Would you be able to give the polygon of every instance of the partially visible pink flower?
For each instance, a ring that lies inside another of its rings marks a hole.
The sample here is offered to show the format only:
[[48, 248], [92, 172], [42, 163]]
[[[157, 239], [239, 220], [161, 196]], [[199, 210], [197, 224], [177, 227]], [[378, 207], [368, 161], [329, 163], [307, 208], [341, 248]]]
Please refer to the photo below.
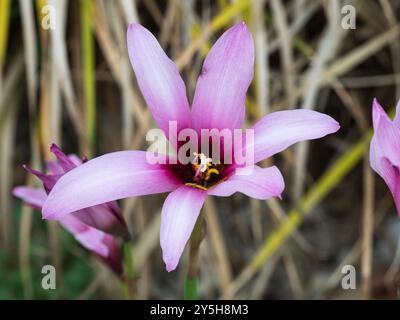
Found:
[[[107, 234], [102, 231], [89, 226], [81, 221], [75, 214], [66, 215], [57, 221], [70, 232], [81, 245], [95, 254], [117, 274], [122, 276], [122, 260], [118, 244], [114, 236]], [[29, 205], [36, 209], [41, 210], [44, 202], [48, 196], [43, 188], [37, 188], [22, 186], [14, 188], [13, 195], [19, 198]]]
[[390, 119], [376, 99], [373, 100], [373, 122], [374, 134], [371, 141], [370, 148], [370, 163], [373, 170], [379, 174], [383, 178], [392, 194], [399, 214], [400, 214], [400, 100], [397, 106], [397, 111], [396, 116], [393, 121]]
[[[146, 158], [146, 151], [121, 151], [104, 155], [91, 160], [62, 176], [49, 194], [43, 208], [43, 216], [49, 218], [62, 217], [72, 212], [110, 201], [134, 196], [170, 192], [163, 205], [161, 217], [160, 242], [167, 271], [171, 271], [176, 268], [205, 200], [208, 195], [221, 196], [229, 196], [237, 192], [259, 199], [267, 199], [273, 197], [280, 197], [284, 189], [284, 181], [281, 173], [277, 167], [262, 168], [255, 165], [253, 172], [247, 175], [236, 174], [235, 163], [206, 163], [207, 159], [201, 159], [200, 168], [191, 163], [187, 164], [179, 162], [175, 164], [150, 164]], [[141, 91], [157, 124], [165, 133], [173, 146], [177, 145], [176, 137], [169, 137], [169, 125], [172, 120], [177, 123], [178, 134], [182, 129], [191, 128], [199, 133], [203, 129], [240, 129], [244, 121], [246, 92], [253, 78], [254, 58], [254, 47], [251, 35], [244, 23], [239, 23], [228, 30], [219, 38], [207, 56], [197, 83], [191, 111], [187, 97], [185, 85], [174, 64], [166, 55], [154, 36], [146, 29], [138, 24], [128, 25], [127, 42], [130, 59]], [[254, 150], [254, 164], [282, 151], [298, 141], [320, 138], [339, 130], [339, 124], [329, 116], [318, 112], [307, 110], [293, 110], [273, 113], [266, 116], [253, 126], [254, 132], [254, 143], [245, 146]], [[232, 153], [240, 151], [227, 149]]]
[[[92, 227], [117, 236], [129, 237], [129, 234], [118, 204], [114, 201], [109, 202], [79, 210], [78, 210], [72, 214], [80, 220], [80, 221]], [[35, 175], [42, 181], [44, 189], [48, 194], [50, 192], [60, 177], [61, 177], [66, 173], [79, 166], [83, 163], [87, 161], [87, 159], [82, 160], [75, 155], [65, 155], [57, 145], [53, 144], [50, 148], [51, 151], [55, 156], [57, 160], [53, 161], [49, 161], [46, 165], [48, 173], [46, 174], [33, 169], [28, 166], [23, 167], [30, 173]]]

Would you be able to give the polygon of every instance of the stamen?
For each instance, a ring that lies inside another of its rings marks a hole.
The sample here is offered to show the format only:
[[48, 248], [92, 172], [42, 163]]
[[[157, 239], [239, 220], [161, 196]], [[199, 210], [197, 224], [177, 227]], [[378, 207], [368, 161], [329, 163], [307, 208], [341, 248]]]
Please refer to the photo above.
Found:
[[[208, 158], [202, 153], [193, 152], [194, 156], [193, 165], [194, 165], [196, 169], [195, 178], [197, 178], [201, 171], [203, 174], [212, 164], [212, 159], [210, 158]], [[198, 164], [198, 168], [196, 168], [196, 162], [199, 158], [200, 162], [200, 164]]]
[[208, 170], [206, 174], [205, 181], [208, 181], [210, 178], [212, 173], [215, 173], [213, 174], [219, 175], [220, 173], [217, 169], [213, 168], [212, 168]]
[[190, 186], [193, 187], [206, 191], [208, 190], [206, 187], [199, 185], [195, 183], [185, 183], [186, 186]]
[[185, 185], [198, 188], [202, 190], [207, 190], [212, 187], [216, 184], [218, 184], [220, 180], [222, 181], [226, 178], [221, 178], [220, 176], [223, 170], [223, 166], [213, 163], [211, 158], [206, 157], [203, 153], [194, 152], [194, 158], [191, 164], [192, 165], [192, 169], [195, 173], [194, 178], [193, 176], [192, 181], [185, 183]]

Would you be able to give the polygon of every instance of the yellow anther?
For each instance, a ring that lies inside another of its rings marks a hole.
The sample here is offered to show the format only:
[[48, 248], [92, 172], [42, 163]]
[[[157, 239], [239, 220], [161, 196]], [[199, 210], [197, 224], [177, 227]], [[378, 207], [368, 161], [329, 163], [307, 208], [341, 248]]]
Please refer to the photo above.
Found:
[[205, 191], [209, 190], [207, 188], [197, 184], [193, 183], [185, 183], [186, 186], [189, 186], [194, 187]]
[[219, 175], [220, 174], [218, 170], [214, 168], [210, 169], [209, 169], [206, 174], [206, 177], [204, 178], [207, 182], [210, 178], [212, 173], [217, 174], [215, 175]]

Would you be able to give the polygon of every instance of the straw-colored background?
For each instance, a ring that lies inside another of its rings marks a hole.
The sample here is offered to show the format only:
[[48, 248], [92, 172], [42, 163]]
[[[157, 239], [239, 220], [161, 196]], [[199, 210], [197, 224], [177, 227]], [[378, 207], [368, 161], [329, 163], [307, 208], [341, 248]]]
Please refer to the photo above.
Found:
[[[400, 94], [400, 1], [396, 0], [252, 0], [197, 1], [193, 0], [81, 0], [0, 0], [0, 299], [29, 298], [120, 298], [123, 293], [117, 280], [55, 223], [44, 222], [39, 214], [11, 196], [11, 187], [21, 184], [38, 184], [34, 178], [26, 175], [21, 166], [25, 162], [39, 169], [50, 156], [49, 145], [55, 141], [67, 152], [91, 157], [117, 150], [146, 148], [145, 134], [154, 124], [141, 95], [128, 59], [126, 44], [126, 30], [129, 22], [139, 22], [152, 31], [168, 54], [177, 64], [186, 83], [190, 100], [205, 55], [218, 36], [236, 21], [245, 20], [254, 38], [256, 53], [255, 78], [248, 92], [246, 124], [253, 123], [268, 112], [295, 107], [313, 109], [329, 114], [341, 123], [341, 130], [335, 135], [291, 148], [270, 160], [282, 169], [286, 182], [283, 200], [257, 201], [238, 194], [231, 198], [208, 199], [204, 208], [207, 222], [207, 236], [201, 248], [199, 296], [203, 298], [251, 298], [255, 299], [306, 298], [398, 298], [400, 253], [400, 224], [391, 196], [379, 177], [370, 170], [368, 159], [368, 143], [371, 132], [371, 106], [373, 97], [377, 97], [386, 109], [392, 108]], [[185, 255], [178, 270], [171, 275], [165, 271], [159, 247], [159, 225], [163, 195], [131, 199], [123, 202], [124, 213], [134, 236], [134, 260], [137, 277], [135, 297], [140, 298], [181, 298], [186, 262]], [[57, 272], [57, 290], [47, 291], [41, 288], [41, 267], [46, 264], [55, 265]], [[357, 272], [357, 290], [342, 290], [342, 267], [345, 263], [354, 265]], [[342, 7], [347, 4], [354, 6], [356, 14], [356, 29], [344, 29]], [[50, 4], [57, 14], [55, 30], [43, 29], [43, 8]]]

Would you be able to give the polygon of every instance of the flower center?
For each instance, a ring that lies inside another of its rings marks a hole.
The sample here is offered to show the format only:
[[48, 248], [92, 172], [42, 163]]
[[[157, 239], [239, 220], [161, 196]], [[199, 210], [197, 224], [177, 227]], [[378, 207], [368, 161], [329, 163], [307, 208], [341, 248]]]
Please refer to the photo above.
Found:
[[222, 171], [224, 166], [221, 164], [217, 164], [213, 163], [212, 159], [206, 156], [205, 154], [201, 153], [194, 152], [194, 158], [191, 164], [193, 174], [192, 179], [193, 182], [188, 182], [184, 184], [186, 185], [196, 187], [201, 189], [206, 190], [220, 181], [220, 175]]

